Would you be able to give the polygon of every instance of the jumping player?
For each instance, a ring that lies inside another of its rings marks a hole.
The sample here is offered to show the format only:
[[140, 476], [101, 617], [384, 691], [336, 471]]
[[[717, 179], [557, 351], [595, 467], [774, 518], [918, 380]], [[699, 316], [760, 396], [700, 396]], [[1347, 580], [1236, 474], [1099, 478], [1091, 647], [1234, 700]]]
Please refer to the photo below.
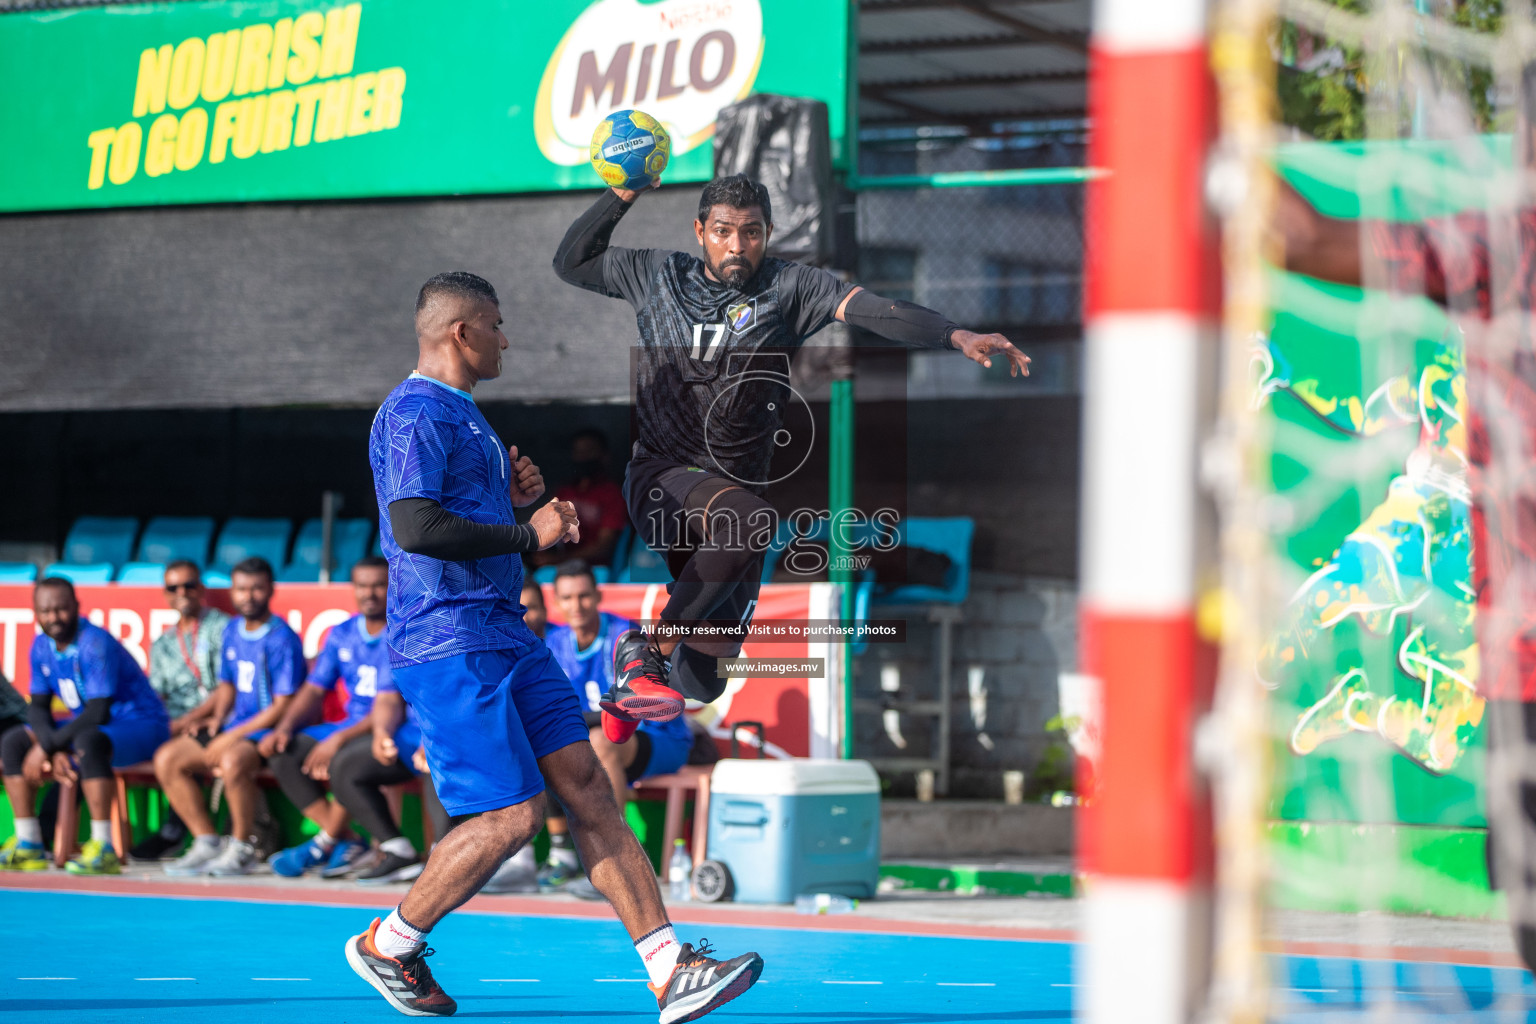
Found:
[[565, 807], [591, 880], [623, 921], [650, 976], [663, 1024], [696, 1018], [740, 994], [757, 980], [763, 961], [753, 952], [721, 962], [675, 939], [651, 865], [621, 815], [590, 743], [571, 684], [523, 620], [521, 555], [580, 537], [574, 507], [557, 499], [536, 510], [525, 525], [515, 523], [514, 507], [532, 505], [544, 492], [542, 477], [528, 458], [504, 447], [470, 395], [476, 384], [499, 375], [505, 341], [496, 291], [475, 274], [449, 273], [429, 279], [418, 295], [415, 324], [421, 353], [416, 371], [386, 398], [373, 423], [370, 445], [384, 551], [391, 567], [387, 635], [394, 684], [417, 713], [432, 779], [449, 815], [479, 814], [444, 835], [399, 907], [345, 944], [349, 965], [397, 1009], [409, 1015], [451, 1015], [457, 1008], [427, 968], [425, 937], [441, 919], [477, 892], [506, 857], [530, 840], [543, 824], [545, 781]]
[[614, 686], [603, 702], [605, 735], [617, 744], [629, 739], [641, 719], [668, 720], [681, 714], [684, 695], [707, 703], [720, 696], [726, 683], [716, 673], [716, 658], [739, 654], [741, 630], [725, 641], [681, 642], [691, 627], [704, 623], [749, 624], [760, 584], [762, 547], [747, 538], [752, 524], [772, 520], [772, 507], [761, 497], [776, 446], [784, 443], [782, 426], [790, 355], [834, 318], [913, 348], [954, 349], [989, 368], [992, 354], [1007, 358], [1011, 375], [1027, 374], [1030, 360], [1001, 335], [966, 331], [934, 311], [913, 303], [884, 299], [822, 270], [765, 255], [773, 224], [767, 188], [740, 174], [704, 186], [694, 227], [703, 257], [668, 250], [611, 248], [610, 235], [640, 193], [610, 188], [569, 229], [553, 261], [561, 280], [632, 304], [641, 340], [635, 403], [639, 434], [623, 488], [632, 521], [649, 547], [665, 556], [674, 581], [655, 631], [632, 630], [617, 646]]

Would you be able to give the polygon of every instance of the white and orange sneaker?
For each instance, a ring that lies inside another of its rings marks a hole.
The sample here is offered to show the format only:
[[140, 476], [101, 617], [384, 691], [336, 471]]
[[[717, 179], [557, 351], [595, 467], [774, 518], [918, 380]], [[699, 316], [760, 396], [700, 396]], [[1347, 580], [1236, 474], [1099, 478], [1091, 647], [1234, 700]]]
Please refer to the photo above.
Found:
[[665, 984], [648, 986], [657, 997], [660, 1011], [659, 1024], [673, 1024], [697, 1019], [741, 995], [754, 985], [763, 971], [764, 962], [756, 952], [746, 953], [726, 961], [714, 960], [710, 955], [713, 951], [706, 940], [702, 940], [696, 949], [689, 943], [682, 943], [677, 963]]

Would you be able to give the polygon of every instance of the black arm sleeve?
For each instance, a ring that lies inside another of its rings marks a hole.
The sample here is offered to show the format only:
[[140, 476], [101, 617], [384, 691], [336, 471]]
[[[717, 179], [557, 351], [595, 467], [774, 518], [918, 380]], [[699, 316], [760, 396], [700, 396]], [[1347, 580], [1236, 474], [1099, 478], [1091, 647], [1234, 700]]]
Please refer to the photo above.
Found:
[[28, 710], [28, 723], [37, 742], [45, 754], [50, 755], [62, 748], [56, 742], [56, 731], [51, 709], [52, 697], [48, 694], [32, 694]]
[[622, 200], [610, 189], [605, 188], [598, 200], [571, 225], [561, 242], [554, 259], [554, 271], [564, 282], [604, 294], [609, 294], [601, 258], [608, 249], [612, 232], [632, 204]]
[[539, 549], [537, 532], [532, 525], [481, 524], [454, 515], [435, 501], [427, 498], [404, 498], [389, 504], [391, 526], [396, 543], [407, 552], [447, 561], [460, 561], [507, 554], [533, 552]]
[[103, 697], [87, 700], [81, 712], [63, 726], [53, 731], [54, 750], [67, 750], [81, 731], [106, 724], [111, 718], [111, 699]]
[[910, 347], [929, 349], [951, 349], [950, 334], [959, 327], [935, 311], [910, 302], [887, 299], [873, 294], [866, 289], [858, 292], [849, 299], [844, 311], [844, 320], [849, 324]]

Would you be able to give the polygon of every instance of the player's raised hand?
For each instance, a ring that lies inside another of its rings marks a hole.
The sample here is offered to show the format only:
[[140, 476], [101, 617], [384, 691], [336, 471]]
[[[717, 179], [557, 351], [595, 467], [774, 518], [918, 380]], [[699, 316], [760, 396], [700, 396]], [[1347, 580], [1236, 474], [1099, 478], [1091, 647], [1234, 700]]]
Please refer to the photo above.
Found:
[[512, 445], [508, 451], [512, 471], [511, 500], [515, 507], [524, 507], [531, 504], [545, 493], [545, 485], [541, 472], [528, 456], [519, 456], [517, 445]]
[[956, 330], [950, 335], [953, 346], [972, 360], [988, 368], [992, 366], [990, 355], [1003, 354], [1009, 361], [1010, 377], [1029, 376], [1030, 358], [1015, 347], [1005, 336], [996, 333], [982, 334], [965, 330]]
[[658, 189], [661, 184], [661, 178], [658, 176], [652, 179], [652, 183], [645, 190], [629, 190], [616, 187], [612, 187], [612, 191], [623, 201], [627, 203], [633, 203], [643, 192]]
[[555, 498], [539, 509], [530, 517], [529, 522], [537, 532], [540, 550], [546, 549], [563, 540], [573, 542], [579, 540], [579, 521], [573, 504]]

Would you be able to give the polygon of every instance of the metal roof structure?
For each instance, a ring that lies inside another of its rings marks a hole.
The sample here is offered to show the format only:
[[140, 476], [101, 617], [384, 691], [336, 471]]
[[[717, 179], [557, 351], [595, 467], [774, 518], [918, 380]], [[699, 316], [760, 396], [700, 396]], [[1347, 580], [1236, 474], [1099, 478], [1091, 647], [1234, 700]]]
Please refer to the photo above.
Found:
[[858, 55], [859, 125], [865, 129], [943, 125], [964, 127], [972, 137], [1011, 133], [1011, 123], [1085, 118], [1091, 0], [858, 0]]

